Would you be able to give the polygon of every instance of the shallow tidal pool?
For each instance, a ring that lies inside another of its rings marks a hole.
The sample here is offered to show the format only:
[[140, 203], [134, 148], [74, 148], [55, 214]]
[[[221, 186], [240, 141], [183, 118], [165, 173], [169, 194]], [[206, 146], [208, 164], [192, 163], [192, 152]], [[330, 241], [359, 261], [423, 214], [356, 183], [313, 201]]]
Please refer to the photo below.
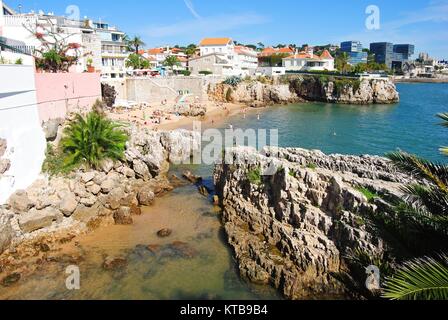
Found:
[[[220, 220], [220, 209], [211, 205], [210, 199], [199, 194], [195, 186], [184, 186], [161, 198], [157, 199], [154, 205], [143, 209], [143, 215], [134, 217], [134, 224], [130, 226], [120, 226], [114, 225], [101, 228], [87, 235], [81, 236], [62, 248], [62, 253], [67, 257], [78, 256], [80, 261], [76, 263], [80, 270], [80, 290], [67, 290], [65, 282], [67, 277], [66, 268], [74, 263], [69, 259], [47, 262], [40, 267], [36, 273], [7, 288], [0, 286], [0, 299], [127, 299], [148, 300], [171, 299], [275, 299], [279, 298], [274, 289], [267, 286], [255, 286], [240, 279], [231, 251], [225, 241], [225, 236]], [[102, 266], [107, 257], [122, 259], [126, 262], [108, 270]], [[161, 238], [157, 236], [157, 232], [165, 228], [171, 229], [172, 233], [169, 237]]]

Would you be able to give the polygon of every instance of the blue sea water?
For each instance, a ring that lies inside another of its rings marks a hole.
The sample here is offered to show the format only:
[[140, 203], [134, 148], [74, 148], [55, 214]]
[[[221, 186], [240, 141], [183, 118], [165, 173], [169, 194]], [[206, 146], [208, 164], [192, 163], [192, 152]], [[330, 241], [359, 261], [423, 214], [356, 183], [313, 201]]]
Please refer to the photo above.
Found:
[[388, 152], [400, 149], [435, 161], [446, 162], [447, 158], [440, 154], [439, 148], [448, 144], [448, 129], [439, 126], [440, 121], [435, 115], [442, 112], [448, 112], [448, 84], [396, 84], [401, 98], [399, 103], [391, 105], [370, 105], [366, 106], [317, 103], [306, 103], [272, 107], [260, 112], [260, 119], [258, 120], [257, 112], [250, 112], [245, 119], [240, 114], [229, 118], [221, 125], [225, 127], [232, 123], [234, 128], [279, 129], [279, 144], [283, 147], [300, 147], [310, 149], [319, 149], [326, 153], [383, 155]]

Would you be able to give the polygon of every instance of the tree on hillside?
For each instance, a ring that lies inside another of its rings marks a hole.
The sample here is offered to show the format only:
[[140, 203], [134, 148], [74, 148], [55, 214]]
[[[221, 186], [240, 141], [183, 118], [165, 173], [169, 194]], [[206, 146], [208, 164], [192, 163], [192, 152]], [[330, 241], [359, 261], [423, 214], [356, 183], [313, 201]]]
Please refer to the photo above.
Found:
[[265, 46], [262, 42], [258, 42], [257, 45], [257, 46], [260, 51], [264, 49], [265, 47]]

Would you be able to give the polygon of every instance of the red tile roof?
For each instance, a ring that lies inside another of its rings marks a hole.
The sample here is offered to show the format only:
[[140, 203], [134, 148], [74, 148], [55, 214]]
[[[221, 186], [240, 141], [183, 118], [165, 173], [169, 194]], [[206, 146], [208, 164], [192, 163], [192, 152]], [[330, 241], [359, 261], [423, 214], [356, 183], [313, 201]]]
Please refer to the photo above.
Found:
[[328, 50], [325, 49], [321, 55], [320, 57], [323, 59], [334, 59]]
[[208, 46], [221, 45], [225, 45], [229, 44], [232, 40], [231, 38], [205, 38], [200, 42], [200, 46]]

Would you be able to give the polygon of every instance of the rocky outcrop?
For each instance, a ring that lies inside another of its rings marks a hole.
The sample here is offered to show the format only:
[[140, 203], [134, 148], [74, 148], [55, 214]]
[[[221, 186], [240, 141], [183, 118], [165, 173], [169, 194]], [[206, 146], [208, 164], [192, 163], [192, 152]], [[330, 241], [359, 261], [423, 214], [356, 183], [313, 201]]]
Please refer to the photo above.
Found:
[[207, 110], [206, 106], [196, 104], [192, 104], [184, 103], [183, 104], [179, 104], [174, 106], [174, 107], [168, 109], [167, 112], [180, 115], [180, 116], [193, 117], [205, 116], [207, 112]]
[[399, 101], [399, 95], [395, 85], [389, 78], [381, 79], [368, 79], [346, 78], [327, 76], [317, 76], [299, 76], [289, 78], [291, 89], [300, 97], [309, 101], [319, 101], [331, 103], [356, 104], [384, 104], [395, 103]]
[[173, 189], [166, 178], [169, 167], [169, 160], [178, 161], [191, 158], [194, 147], [200, 146], [200, 135], [184, 130], [168, 132], [156, 132], [144, 129], [132, 128], [124, 159], [115, 163], [111, 161], [105, 161], [102, 165], [100, 170], [81, 170], [72, 173], [68, 176], [49, 177], [40, 179], [26, 190], [19, 190], [12, 195], [6, 205], [0, 207], [0, 254], [11, 245], [15, 245], [43, 234], [73, 228], [83, 230], [97, 223], [97, 219], [108, 218], [118, 224], [131, 224], [133, 215], [141, 214], [138, 205], [151, 205], [155, 196]]
[[243, 103], [253, 107], [262, 107], [273, 104], [281, 104], [292, 103], [302, 101], [318, 101], [332, 103], [355, 104], [384, 104], [395, 103], [399, 101], [399, 95], [394, 83], [389, 78], [373, 79], [364, 79], [345, 77], [341, 77], [322, 75], [289, 75], [274, 79], [269, 83], [263, 83], [259, 81], [242, 82], [235, 86], [223, 84], [217, 84], [209, 88], [209, 97], [213, 100], [223, 102], [228, 102]]
[[[263, 155], [250, 148], [238, 147], [229, 152], [235, 163], [216, 165], [214, 175], [216, 190], [223, 208], [223, 221], [229, 241], [235, 252], [241, 274], [250, 280], [259, 283], [270, 283], [279, 289], [287, 298], [296, 299], [319, 297], [344, 293], [344, 286], [331, 275], [344, 269], [344, 257], [349, 249], [358, 248], [368, 253], [382, 254], [385, 244], [366, 218], [384, 208], [391, 199], [398, 199], [401, 195], [399, 187], [411, 178], [393, 170], [387, 159], [366, 156], [361, 157], [334, 155], [327, 156], [320, 152], [300, 149], [265, 149]], [[367, 199], [360, 188], [367, 188], [378, 195], [377, 199]]]
[[209, 89], [209, 95], [214, 101], [226, 102], [243, 103], [253, 107], [262, 107], [273, 104], [284, 104], [302, 101], [294, 92], [290, 90], [290, 86], [287, 84], [264, 84], [257, 81], [251, 82], [243, 82], [236, 86], [232, 86], [224, 84], [218, 84]]

